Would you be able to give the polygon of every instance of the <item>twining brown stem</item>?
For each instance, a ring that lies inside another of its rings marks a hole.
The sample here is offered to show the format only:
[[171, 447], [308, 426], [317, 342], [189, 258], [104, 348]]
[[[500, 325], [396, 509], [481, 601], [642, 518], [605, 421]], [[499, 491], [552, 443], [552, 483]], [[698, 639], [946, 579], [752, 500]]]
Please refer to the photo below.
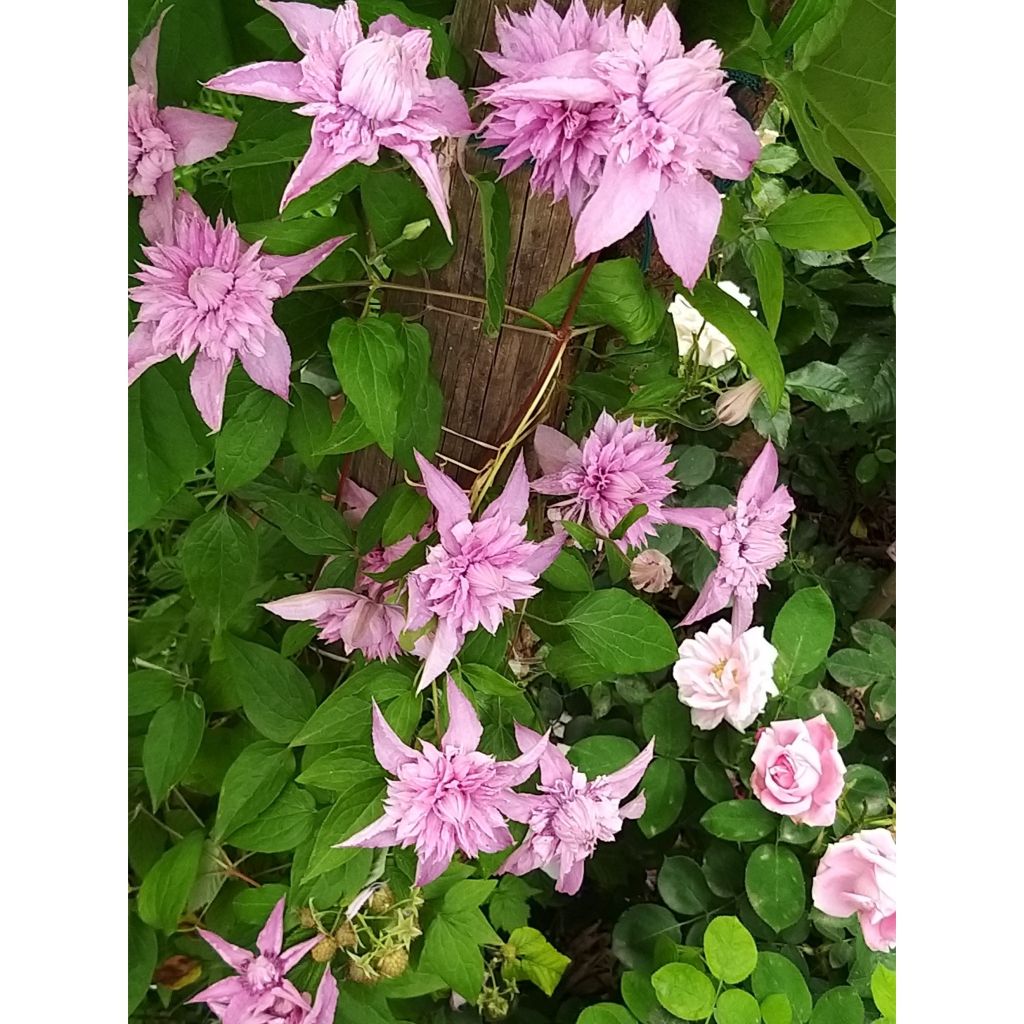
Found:
[[[343, 288], [366, 287], [374, 290], [383, 289], [449, 298], [479, 304], [486, 305], [488, 300], [478, 296], [430, 288], [393, 283], [388, 281], [359, 280], [351, 282], [327, 282], [318, 284], [297, 286], [293, 291], [308, 291], [325, 290], [333, 288]], [[556, 327], [544, 318], [528, 310], [507, 304], [505, 308], [516, 315], [523, 316], [541, 324], [552, 334], [556, 331]]]
[[550, 356], [526, 399], [507, 423], [503, 436], [508, 437], [516, 430], [522, 419], [532, 407], [540, 392], [544, 387], [553, 368], [563, 356], [573, 336], [572, 322], [581, 300], [587, 283], [597, 261], [599, 253], [593, 253], [588, 259], [567, 307], [559, 328], [554, 333], [554, 345]]

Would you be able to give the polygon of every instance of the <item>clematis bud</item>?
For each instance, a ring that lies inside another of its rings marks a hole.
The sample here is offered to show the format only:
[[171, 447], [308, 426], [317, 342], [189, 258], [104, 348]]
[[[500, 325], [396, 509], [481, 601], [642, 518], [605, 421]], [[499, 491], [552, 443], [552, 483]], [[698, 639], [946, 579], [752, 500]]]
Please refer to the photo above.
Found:
[[632, 561], [629, 574], [630, 582], [635, 589], [648, 593], [658, 593], [667, 587], [673, 575], [671, 563], [665, 554], [655, 549], [646, 549], [638, 554]]
[[409, 963], [409, 955], [406, 949], [398, 948], [389, 951], [379, 956], [375, 963], [376, 970], [385, 978], [397, 978], [405, 972]]
[[312, 959], [318, 963], [327, 963], [331, 961], [339, 948], [337, 943], [332, 937], [328, 936], [320, 940], [313, 948], [311, 952]]
[[402, 232], [401, 239], [408, 241], [412, 241], [418, 239], [427, 229], [431, 223], [429, 219], [423, 219], [405, 225]]
[[739, 386], [727, 389], [719, 398], [715, 407], [716, 418], [720, 424], [727, 426], [736, 426], [744, 421], [763, 390], [762, 384], [757, 379], [752, 379]]

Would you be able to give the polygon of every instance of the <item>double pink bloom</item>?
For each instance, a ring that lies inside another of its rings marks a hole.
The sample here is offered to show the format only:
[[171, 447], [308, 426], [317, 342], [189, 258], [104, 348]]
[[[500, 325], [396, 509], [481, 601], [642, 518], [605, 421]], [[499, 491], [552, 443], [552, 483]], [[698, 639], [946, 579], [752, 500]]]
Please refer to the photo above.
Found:
[[171, 232], [172, 205], [174, 196], [173, 169], [208, 158], [223, 149], [233, 137], [236, 125], [229, 119], [192, 110], [174, 107], [158, 108], [156, 71], [160, 32], [165, 10], [154, 28], [142, 41], [130, 60], [135, 83], [128, 88], [128, 192], [143, 199], [140, 224], [149, 241], [164, 241]]
[[728, 84], [720, 65], [722, 53], [708, 40], [685, 52], [676, 20], [664, 6], [647, 27], [638, 16], [625, 22], [620, 13], [589, 15], [580, 0], [575, 0], [563, 18], [542, 0], [529, 12], [495, 19], [501, 52], [482, 55], [502, 77], [479, 94], [494, 110], [482, 125], [483, 144], [504, 147], [505, 173], [533, 159], [533, 189], [568, 196], [576, 224], [576, 259], [580, 259], [621, 239], [649, 213], [662, 255], [688, 288], [693, 286], [706, 264], [721, 215], [721, 197], [708, 176], [739, 180], [748, 176], [761, 148], [756, 135], [727, 95]]
[[299, 991], [284, 977], [321, 939], [320, 934], [283, 951], [283, 926], [285, 901], [283, 897], [273, 909], [257, 939], [257, 954], [241, 948], [211, 932], [199, 928], [199, 934], [234, 971], [234, 975], [216, 982], [191, 998], [188, 1003], [205, 1003], [218, 1019], [230, 1024], [333, 1024], [338, 997], [337, 982], [329, 969], [325, 970], [314, 1000]]
[[235, 69], [211, 80], [207, 86], [229, 93], [303, 105], [295, 112], [313, 118], [311, 145], [285, 188], [280, 208], [350, 163], [375, 164], [382, 146], [402, 155], [422, 181], [448, 237], [452, 238], [446, 192], [432, 144], [437, 140], [469, 136], [473, 127], [465, 100], [455, 83], [449, 78], [428, 79], [426, 72], [432, 50], [428, 31], [408, 27], [392, 14], [374, 20], [364, 38], [356, 2], [347, 0], [334, 11], [314, 4], [259, 0], [259, 4], [280, 20], [303, 55], [299, 62], [265, 61]]

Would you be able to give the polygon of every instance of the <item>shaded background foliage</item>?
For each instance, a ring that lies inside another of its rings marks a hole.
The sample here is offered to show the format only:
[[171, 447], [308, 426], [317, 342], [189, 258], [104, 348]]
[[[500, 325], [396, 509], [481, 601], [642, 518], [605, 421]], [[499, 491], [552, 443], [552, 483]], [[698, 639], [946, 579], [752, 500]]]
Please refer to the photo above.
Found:
[[[511, 1020], [602, 1023], [685, 1019], [850, 1024], [896, 1015], [886, 988], [894, 957], [867, 951], [855, 921], [836, 921], [809, 907], [808, 880], [827, 841], [892, 815], [895, 773], [894, 540], [895, 445], [894, 6], [855, 0], [774, 4], [689, 1], [679, 11], [686, 41], [718, 40], [750, 106], [777, 135], [748, 179], [728, 190], [709, 277], [738, 283], [760, 313], [729, 336], [767, 391], [741, 426], [714, 426], [710, 407], [724, 383], [679, 359], [675, 331], [665, 311], [674, 283], [640, 230], [597, 264], [573, 320], [581, 329], [573, 374], [562, 381], [566, 431], [578, 439], [603, 409], [660, 424], [672, 438], [683, 504], [726, 505], [765, 437], [775, 441], [798, 510], [786, 557], [757, 605], [757, 618], [780, 651], [779, 696], [763, 719], [827, 715], [851, 770], [833, 829], [797, 827], [748, 800], [751, 735], [693, 730], [675, 694], [669, 649], [655, 671], [606, 635], [583, 647], [573, 623], [600, 594], [617, 594], [614, 621], [627, 634], [655, 618], [676, 624], [714, 562], [690, 532], [664, 526], [654, 545], [670, 557], [679, 585], [651, 600], [634, 597], [614, 556], [565, 552], [520, 621], [469, 638], [458, 673], [485, 722], [484, 747], [504, 758], [515, 752], [511, 723], [558, 724], [573, 761], [590, 774], [618, 768], [657, 732], [656, 758], [645, 779], [649, 810], [591, 859], [580, 898], [557, 896], [544, 876], [490, 882], [477, 911], [501, 946], [450, 924], [444, 896], [460, 882], [487, 878], [502, 856], [456, 865], [429, 890], [408, 972], [371, 988], [343, 981], [337, 1020], [365, 1023], [475, 1019], [474, 1008], [451, 1009], [449, 989], [472, 1001], [517, 932]], [[369, 698], [376, 698], [394, 728], [409, 741], [435, 710], [412, 691], [413, 664], [364, 664], [316, 641], [308, 624], [283, 625], [257, 603], [309, 587], [350, 585], [361, 552], [419, 529], [427, 511], [407, 484], [386, 492], [357, 533], [326, 502], [353, 452], [379, 451], [413, 474], [412, 444], [430, 456], [442, 445], [443, 392], [428, 368], [439, 337], [387, 310], [388, 293], [353, 287], [298, 291], [276, 305], [295, 360], [290, 406], [232, 373], [221, 433], [211, 438], [192, 407], [185, 369], [171, 360], [151, 368], [130, 388], [129, 627], [129, 1002], [133, 1020], [205, 1020], [205, 1009], [182, 1005], [218, 969], [193, 931], [197, 922], [247, 946], [276, 899], [288, 895], [290, 929], [304, 903], [337, 910], [385, 866], [369, 851], [331, 847], [378, 815], [384, 780], [369, 747]], [[208, 93], [197, 82], [244, 61], [296, 58], [278, 22], [246, 0], [177, 0], [164, 25], [159, 61], [161, 99], [238, 118], [236, 137], [223, 154], [178, 174], [209, 215], [222, 211], [271, 253], [294, 253], [343, 232], [355, 237], [314, 272], [311, 283], [335, 284], [439, 271], [453, 254], [421, 190], [398, 160], [346, 168], [278, 214], [279, 196], [310, 130], [284, 106]], [[490, 328], [505, 316], [509, 237], [504, 187], [477, 171], [475, 186], [495, 221], [480, 236]], [[449, 42], [445, 0], [362, 0], [365, 20], [389, 11], [433, 31], [432, 72], [468, 82], [468, 58]], [[576, 285], [571, 277], [536, 299], [535, 311], [557, 323]], [[133, 50], [164, 4], [129, 3], [129, 47]], [[692, 300], [712, 324], [730, 317], [713, 285], [699, 284]], [[388, 860], [387, 880], [401, 895], [413, 874], [412, 856], [400, 850]], [[712, 1010], [691, 970], [717, 989], [736, 991]], [[129, 263], [140, 258], [135, 200], [129, 202]], [[306, 962], [293, 977], [308, 991], [322, 967]], [[553, 949], [572, 959], [559, 983]]]

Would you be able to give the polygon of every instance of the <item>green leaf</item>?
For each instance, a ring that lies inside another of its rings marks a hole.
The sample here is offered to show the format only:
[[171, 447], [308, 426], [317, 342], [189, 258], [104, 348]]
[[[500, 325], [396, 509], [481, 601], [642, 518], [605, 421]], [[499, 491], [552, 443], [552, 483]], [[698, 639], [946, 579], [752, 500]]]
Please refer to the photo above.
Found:
[[811, 995], [803, 976], [791, 960], [778, 953], [761, 949], [759, 953], [757, 966], [751, 978], [751, 983], [754, 994], [762, 1003], [772, 994], [780, 994], [787, 999], [792, 1010], [793, 1020], [798, 1024], [805, 1024], [810, 1019], [812, 1002]]
[[417, 533], [426, 521], [431, 511], [431, 506], [426, 497], [404, 483], [399, 483], [385, 492], [370, 506], [358, 527], [356, 538], [358, 553], [365, 555], [378, 545], [388, 546]]
[[677, 652], [673, 635], [667, 623], [653, 608], [622, 590], [608, 589], [591, 594], [576, 603], [563, 621], [582, 650], [612, 672], [624, 674], [655, 671], [674, 662]]
[[588, 779], [594, 779], [599, 776], [611, 774], [624, 766], [639, 753], [639, 749], [633, 741], [625, 737], [610, 735], [596, 735], [587, 737], [573, 745], [567, 755], [569, 761], [587, 775]]
[[523, 691], [521, 687], [486, 665], [461, 665], [461, 674], [476, 691], [498, 697], [521, 697]]
[[128, 1010], [129, 1016], [143, 1000], [150, 985], [157, 961], [158, 949], [157, 937], [153, 930], [139, 919], [135, 913], [129, 913], [128, 924]]
[[263, 736], [278, 743], [289, 743], [306, 722], [315, 708], [315, 698], [309, 681], [297, 666], [269, 648], [226, 635], [224, 645], [228, 670], [235, 683], [248, 719]]
[[417, 451], [427, 459], [433, 459], [440, 441], [444, 398], [437, 378], [431, 366], [431, 343], [427, 331], [419, 324], [402, 321], [396, 329], [406, 358], [403, 373], [403, 397], [398, 412], [395, 431], [394, 458], [414, 479], [419, 479], [419, 470], [412, 452]]
[[889, 786], [887, 780], [877, 769], [865, 764], [854, 764], [849, 766], [845, 778], [845, 787], [842, 799], [843, 807], [854, 816], [854, 821], [885, 814], [889, 807]]
[[128, 715], [133, 716], [147, 714], [165, 705], [173, 696], [176, 684], [175, 678], [166, 672], [153, 669], [141, 669], [128, 674]]
[[720, 994], [716, 1003], [714, 1017], [716, 1024], [761, 1024], [761, 1012], [757, 1000], [747, 992], [740, 989], [727, 989]]
[[848, 986], [839, 986], [823, 993], [815, 1005], [810, 1018], [810, 1024], [864, 1024], [864, 1007], [861, 998], [853, 988]]
[[882, 675], [881, 668], [869, 652], [852, 648], [838, 650], [829, 656], [827, 664], [829, 674], [842, 685], [848, 687], [867, 687]]
[[265, 883], [258, 888], [244, 888], [232, 899], [232, 909], [237, 920], [245, 924], [254, 925], [263, 925], [280, 899], [288, 896], [289, 890], [286, 885], [275, 883]]
[[316, 470], [324, 457], [322, 453], [331, 436], [333, 427], [328, 399], [317, 387], [306, 383], [299, 383], [293, 386], [293, 405], [288, 413], [287, 436], [292, 446], [309, 470]]
[[764, 238], [756, 238], [750, 240], [741, 247], [745, 262], [754, 275], [757, 283], [758, 297], [770, 334], [774, 338], [777, 332], [783, 304], [784, 287], [783, 264], [781, 254], [775, 244], [771, 240]]
[[881, 232], [881, 227], [876, 220], [874, 234], [866, 227], [854, 206], [844, 197], [838, 195], [800, 193], [792, 196], [767, 216], [765, 224], [773, 240], [785, 248], [819, 251], [847, 250], [866, 244], [874, 239]]
[[838, 365], [847, 375], [855, 393], [861, 397], [862, 403], [848, 411], [849, 419], [855, 423], [873, 423], [893, 419], [895, 412], [895, 349], [892, 340], [878, 337], [864, 336], [852, 344], [838, 360]]
[[739, 357], [755, 377], [762, 382], [771, 412], [777, 409], [784, 393], [785, 375], [778, 349], [769, 331], [746, 307], [707, 278], [701, 278], [686, 298], [706, 320], [719, 329], [733, 344]]
[[737, 984], [749, 976], [756, 967], [758, 955], [756, 945], [750, 933], [735, 916], [715, 917], [709, 924], [703, 936], [703, 946], [709, 969], [715, 977], [729, 984]]
[[199, 416], [189, 392], [186, 369], [174, 358], [149, 368], [128, 390], [128, 461], [129, 529], [137, 529], [159, 511], [169, 499], [209, 461], [213, 448], [208, 429]]
[[476, 937], [471, 933], [474, 927], [473, 916], [483, 917], [477, 909], [448, 914], [440, 913], [427, 928], [420, 960], [420, 969], [438, 975], [456, 992], [464, 998], [472, 1002], [479, 997], [484, 978], [484, 962]]
[[792, 1024], [793, 1018], [793, 1010], [787, 997], [779, 992], [767, 996], [761, 1003], [760, 1010], [764, 1024]]
[[218, 168], [222, 170], [230, 170], [293, 162], [300, 159], [308, 149], [310, 144], [310, 131], [307, 125], [299, 124], [294, 129], [275, 138], [260, 142], [239, 153], [228, 156], [219, 161]]
[[692, 917], [703, 913], [710, 907], [714, 899], [701, 868], [692, 858], [684, 856], [673, 856], [665, 858], [657, 878], [657, 888], [662, 901], [675, 912], [685, 917]]
[[330, 433], [319, 450], [313, 453], [316, 458], [333, 454], [344, 454], [362, 449], [373, 443], [374, 437], [359, 415], [354, 404], [349, 402], [344, 407], [337, 421], [333, 424]]
[[646, 807], [637, 824], [646, 837], [651, 838], [669, 829], [679, 817], [686, 791], [686, 779], [681, 764], [667, 758], [657, 757], [651, 763], [644, 776], [641, 785], [646, 797]]
[[294, 772], [294, 756], [290, 750], [268, 741], [253, 742], [244, 749], [227, 770], [220, 791], [216, 816], [210, 838], [218, 842], [234, 830], [254, 819], [272, 803]]
[[634, 905], [621, 914], [614, 927], [612, 937], [612, 953], [628, 968], [647, 971], [653, 970], [654, 964], [653, 957], [655, 943], [660, 936], [665, 936], [673, 942], [679, 942], [681, 938], [679, 923], [671, 912], [665, 908], [651, 903]]
[[165, 852], [143, 879], [137, 898], [137, 911], [143, 922], [166, 933], [172, 933], [177, 930], [177, 925], [197, 875], [204, 846], [203, 832], [195, 831], [186, 836]]
[[578, 1016], [576, 1024], [636, 1024], [635, 1018], [621, 1005], [610, 1003], [600, 1003], [586, 1007]]
[[363, 748], [368, 757], [354, 756], [353, 751], [359, 752], [359, 748], [353, 748], [345, 746], [329, 752], [318, 758], [298, 776], [297, 781], [306, 786], [313, 786], [338, 792], [346, 791], [354, 785], [372, 779], [383, 778], [383, 770], [375, 760], [369, 747]]
[[745, 878], [746, 892], [757, 915], [777, 932], [797, 922], [804, 912], [806, 899], [803, 873], [798, 859], [788, 847], [764, 844], [753, 851], [747, 863]]
[[877, 280], [890, 285], [896, 285], [896, 235], [895, 230], [883, 236], [877, 243], [871, 252], [862, 257], [861, 262], [867, 272]]
[[514, 950], [514, 960], [504, 962], [503, 976], [510, 981], [525, 979], [532, 981], [548, 996], [552, 995], [571, 960], [552, 946], [541, 932], [533, 928], [519, 927], [511, 933], [506, 948], [509, 954]]
[[835, 614], [830, 598], [820, 586], [799, 589], [780, 610], [773, 626], [771, 640], [778, 653], [775, 669], [775, 679], [782, 691], [793, 681], [809, 673], [825, 660], [835, 632]]
[[526, 926], [529, 918], [530, 908], [529, 898], [539, 892], [522, 878], [511, 874], [507, 874], [502, 876], [488, 903], [488, 914], [494, 926], [510, 933]]
[[224, 507], [204, 514], [192, 522], [181, 541], [180, 552], [183, 572], [197, 605], [209, 613], [216, 632], [221, 632], [246, 598], [254, 584], [258, 552], [258, 544], [255, 532]]
[[306, 554], [318, 555], [355, 556], [354, 536], [341, 515], [330, 503], [308, 494], [295, 494], [274, 488], [257, 487], [253, 485], [245, 492], [249, 500], [261, 505], [264, 517], [280, 529], [294, 546]]
[[838, 695], [822, 687], [817, 687], [799, 694], [797, 701], [797, 711], [802, 718], [811, 718], [823, 713], [835, 732], [839, 748], [845, 747], [853, 739], [855, 732], [855, 724], [851, 709]]
[[872, 998], [879, 1012], [890, 1021], [896, 1022], [896, 972], [890, 969], [883, 964], [878, 964], [872, 974], [870, 984]]
[[861, 398], [853, 392], [852, 386], [845, 372], [837, 366], [819, 361], [814, 361], [787, 375], [786, 382], [787, 390], [807, 400], [827, 412], [848, 408], [861, 404]]
[[340, 196], [351, 192], [364, 183], [371, 171], [367, 165], [351, 163], [337, 171], [301, 195], [290, 200], [280, 215], [282, 219], [289, 220], [303, 215], [326, 205]]
[[630, 527], [636, 522], [648, 514], [648, 506], [642, 503], [635, 506], [621, 518], [608, 535], [611, 540], [619, 540], [623, 538]]
[[[387, 247], [386, 260], [399, 275], [414, 275], [423, 270], [434, 270], [444, 266], [450, 259], [455, 246], [447, 238], [433, 208], [419, 183], [412, 181], [403, 174], [392, 171], [388, 173], [370, 173], [360, 189], [360, 195], [369, 226], [378, 249]], [[406, 226], [427, 219], [431, 226], [415, 240], [401, 240]]]
[[392, 324], [379, 318], [357, 321], [343, 317], [334, 324], [329, 341], [329, 347], [339, 382], [377, 443], [389, 456], [393, 454], [398, 411], [403, 398], [403, 369], [405, 357], [402, 345]]
[[288, 782], [272, 803], [263, 810], [256, 819], [242, 825], [227, 835], [226, 843], [247, 851], [266, 853], [277, 853], [293, 850], [307, 838], [313, 826], [316, 808], [314, 798], [299, 786]]
[[485, 294], [487, 300], [484, 330], [488, 336], [497, 337], [504, 314], [505, 292], [510, 244], [510, 208], [507, 190], [493, 171], [472, 176], [479, 195], [484, 268]]
[[380, 816], [381, 799], [385, 789], [383, 780], [378, 777], [358, 781], [348, 789], [340, 793], [321, 825], [316, 837], [303, 878], [304, 883], [326, 872], [344, 864], [359, 852], [356, 848], [334, 848], [336, 844], [354, 834]]
[[161, 805], [171, 788], [182, 779], [195, 757], [201, 743], [205, 724], [205, 712], [201, 697], [190, 691], [160, 707], [154, 715], [147, 730], [142, 752], [143, 770], [154, 809]]
[[553, 586], [566, 592], [585, 593], [593, 590], [593, 582], [589, 568], [579, 551], [567, 548], [560, 551], [554, 562], [542, 574], [542, 578]]
[[768, 56], [775, 58], [780, 57], [799, 39], [827, 14], [836, 0], [796, 0], [786, 14], [780, 26], [774, 34]]
[[226, 422], [216, 439], [215, 458], [215, 472], [216, 486], [221, 493], [231, 493], [257, 477], [270, 463], [279, 448], [289, 417], [289, 406], [278, 396], [260, 387], [249, 393]]
[[586, 654], [574, 641], [568, 640], [561, 643], [553, 644], [549, 649], [545, 659], [545, 667], [552, 676], [563, 681], [571, 687], [576, 687], [605, 680], [614, 675], [590, 655]]
[[702, 817], [700, 823], [712, 835], [725, 840], [741, 842], [750, 842], [764, 837], [774, 831], [778, 820], [757, 801], [750, 799], [744, 800], [731, 800], [714, 805]]
[[835, 152], [867, 172], [888, 215], [895, 219], [895, 0], [852, 0], [839, 30], [803, 69], [801, 75], [807, 98], [819, 123], [825, 125], [825, 135]]
[[203, 82], [236, 64], [225, 14], [220, 3], [212, 4], [207, 0], [176, 0], [173, 5], [167, 4], [168, 15], [162, 24], [158, 54], [156, 78], [159, 84], [160, 107], [179, 106], [198, 99]]
[[703, 445], [690, 445], [681, 450], [671, 475], [688, 487], [694, 487], [706, 483], [714, 473], [716, 460], [715, 451]]
[[659, 968], [652, 976], [651, 981], [659, 1002], [668, 1011], [685, 1020], [706, 1020], [712, 1012], [715, 1001], [715, 988], [707, 975], [689, 964], [671, 963]]
[[[666, 314], [666, 305], [656, 291], [648, 286], [637, 262], [630, 257], [597, 263], [588, 279], [573, 318], [573, 325], [607, 325], [617, 331], [631, 344], [638, 344], [654, 337]], [[584, 271], [582, 267], [570, 274], [531, 307], [531, 312], [556, 325], [561, 322]], [[538, 326], [534, 321], [529, 326]]]
[[680, 757], [689, 750], [691, 742], [691, 720], [689, 709], [680, 703], [677, 689], [673, 684], [659, 689], [650, 700], [644, 704], [641, 719], [643, 736], [647, 739], [655, 739], [655, 752], [661, 756], [671, 758]]
[[781, 143], [772, 143], [763, 147], [755, 165], [755, 169], [763, 173], [772, 174], [781, 174], [795, 166], [800, 161], [800, 155], [796, 149], [791, 146]]

